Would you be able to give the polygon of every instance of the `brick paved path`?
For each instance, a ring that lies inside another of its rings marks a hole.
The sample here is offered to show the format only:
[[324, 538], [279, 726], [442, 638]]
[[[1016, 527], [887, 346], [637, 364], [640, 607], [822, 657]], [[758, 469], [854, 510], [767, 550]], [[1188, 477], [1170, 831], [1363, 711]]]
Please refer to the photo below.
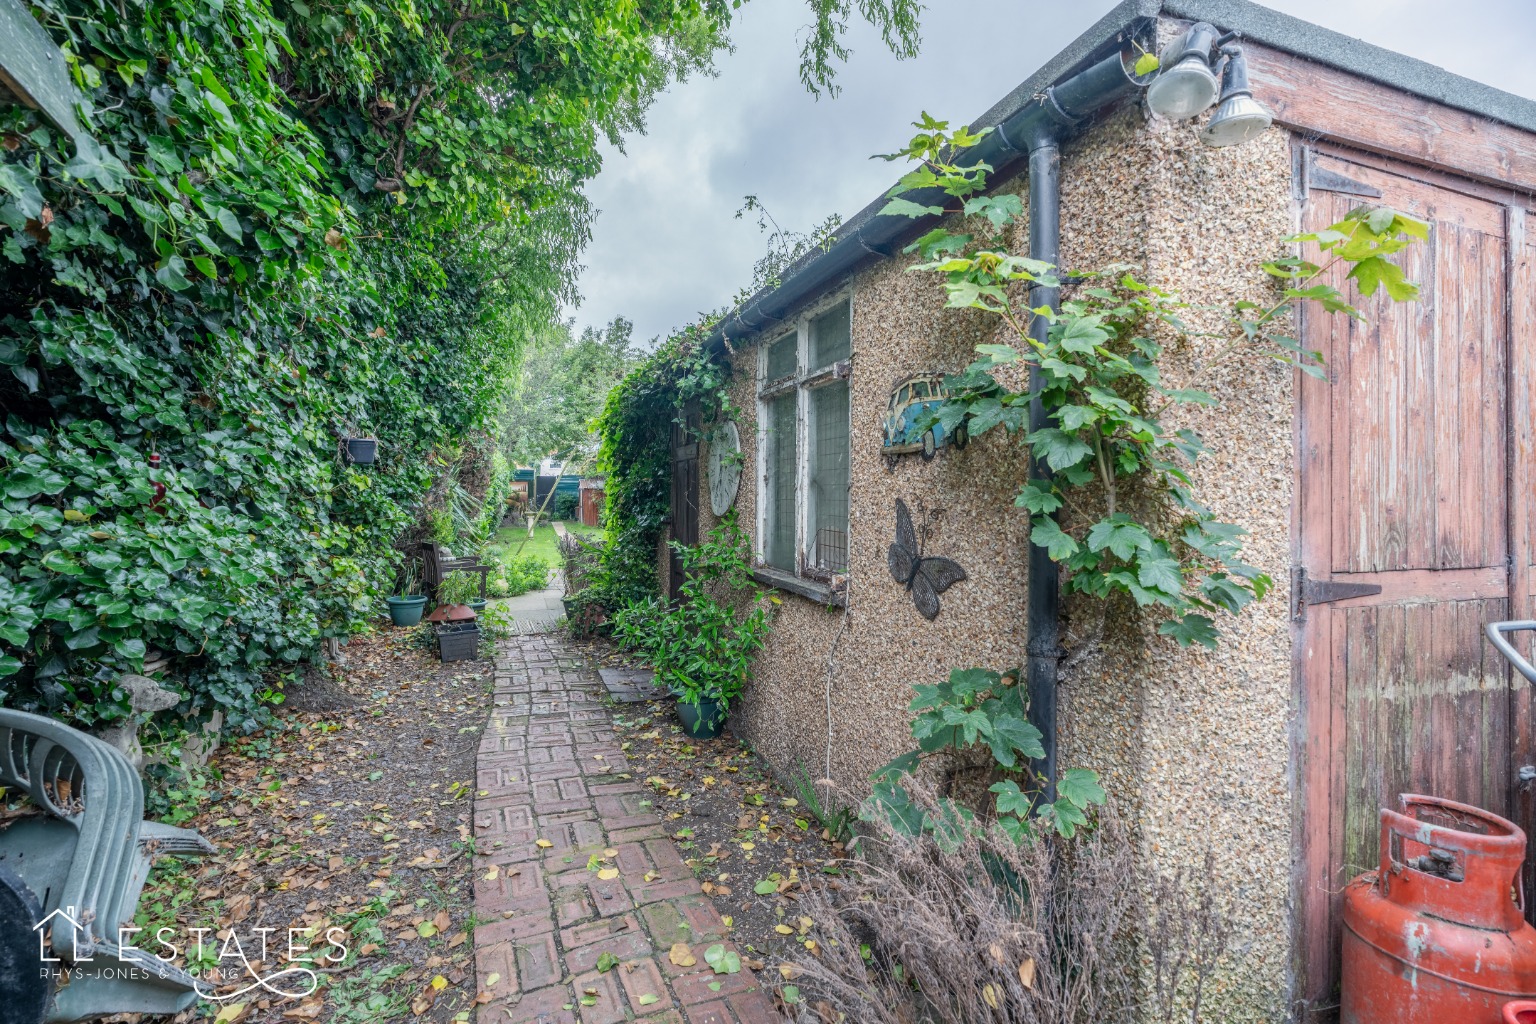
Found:
[[[649, 807], [641, 783], [618, 777], [631, 769], [613, 734], [601, 684], [585, 660], [552, 635], [521, 636], [504, 644], [496, 665], [494, 711], [480, 746], [475, 821], [476, 914], [484, 923], [474, 930], [480, 989], [494, 998], [479, 1010], [482, 1024], [605, 1024], [632, 1019], [655, 1024], [765, 1024], [782, 1021], [750, 971], [718, 976], [704, 962], [705, 949], [725, 938], [725, 925]], [[589, 856], [612, 849], [618, 876], [605, 881], [587, 867]], [[687, 942], [698, 962], [690, 968], [674, 967], [667, 954], [676, 942]], [[621, 963], [605, 973], [595, 968], [603, 953], [612, 953]], [[589, 988], [597, 992], [594, 1005], [581, 1004]]]

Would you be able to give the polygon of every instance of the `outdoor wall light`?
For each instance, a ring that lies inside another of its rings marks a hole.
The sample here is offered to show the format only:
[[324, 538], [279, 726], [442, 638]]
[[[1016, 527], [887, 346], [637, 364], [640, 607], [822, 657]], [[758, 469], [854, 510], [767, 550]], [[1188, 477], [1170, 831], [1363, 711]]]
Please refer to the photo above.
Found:
[[1147, 88], [1146, 101], [1153, 113], [1172, 120], [1188, 120], [1208, 109], [1217, 99], [1219, 90], [1217, 78], [1209, 63], [1209, 55], [1216, 42], [1216, 29], [1208, 23], [1200, 22], [1193, 25], [1160, 56], [1161, 71]]
[[1223, 55], [1222, 86], [1219, 106], [1204, 129], [1199, 134], [1200, 141], [1207, 146], [1222, 147], [1243, 143], [1267, 130], [1273, 122], [1272, 114], [1252, 96], [1245, 57], [1239, 45], [1225, 45], [1220, 49]]

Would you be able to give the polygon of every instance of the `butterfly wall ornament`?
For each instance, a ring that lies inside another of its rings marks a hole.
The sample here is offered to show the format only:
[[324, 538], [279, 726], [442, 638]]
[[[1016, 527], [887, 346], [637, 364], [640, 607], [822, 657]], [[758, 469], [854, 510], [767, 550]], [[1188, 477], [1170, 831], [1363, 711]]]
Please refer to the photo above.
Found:
[[[893, 578], [910, 592], [917, 611], [931, 622], [940, 612], [939, 596], [952, 585], [967, 578], [964, 569], [953, 559], [934, 556], [924, 557], [921, 544], [910, 513], [904, 500], [896, 498], [896, 541], [888, 548], [888, 564]], [[923, 540], [927, 538], [928, 528], [926, 523], [922, 527]]]

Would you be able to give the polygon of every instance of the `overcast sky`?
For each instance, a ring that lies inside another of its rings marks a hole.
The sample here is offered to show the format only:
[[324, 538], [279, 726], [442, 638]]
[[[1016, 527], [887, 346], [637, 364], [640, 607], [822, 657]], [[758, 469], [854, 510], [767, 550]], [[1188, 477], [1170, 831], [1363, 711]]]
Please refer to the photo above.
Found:
[[[602, 172], [587, 189], [599, 213], [579, 286], [584, 301], [572, 313], [580, 325], [603, 324], [620, 314], [634, 321], [637, 341], [664, 334], [730, 299], [751, 277], [751, 268], [766, 246], [755, 216], [733, 219], [747, 194], [756, 195], [785, 229], [806, 230], [833, 212], [850, 217], [894, 182], [899, 170], [868, 155], [898, 149], [921, 109], [960, 123], [977, 117], [1115, 5], [1115, 0], [928, 0], [920, 58], [897, 62], [862, 23], [848, 33], [852, 57], [839, 72], [840, 97], [813, 99], [798, 82], [799, 35], [808, 17], [804, 0], [751, 0], [740, 9], [732, 32], [735, 51], [718, 57], [718, 77], [697, 77], [659, 97], [649, 114], [647, 133], [626, 139], [623, 153], [606, 148]], [[1536, 0], [1317, 0], [1273, 0], [1268, 6], [1521, 95], [1536, 98]]]

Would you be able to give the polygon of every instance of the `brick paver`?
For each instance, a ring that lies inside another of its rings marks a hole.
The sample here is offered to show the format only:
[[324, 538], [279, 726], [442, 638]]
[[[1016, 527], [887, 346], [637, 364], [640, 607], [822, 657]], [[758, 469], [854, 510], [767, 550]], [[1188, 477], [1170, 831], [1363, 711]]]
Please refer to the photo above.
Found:
[[[480, 746], [475, 807], [475, 905], [480, 924], [475, 933], [479, 989], [492, 997], [478, 1018], [486, 1024], [610, 1024], [627, 1019], [656, 1024], [762, 1024], [783, 1021], [751, 971], [716, 976], [704, 961], [704, 950], [727, 936], [724, 923], [669, 839], [615, 738], [600, 679], [581, 656], [551, 634], [520, 636], [503, 645], [496, 665], [494, 709]], [[675, 942], [687, 943], [699, 962], [680, 969], [667, 956]], [[603, 879], [587, 865], [593, 854], [616, 875]], [[606, 952], [620, 963], [604, 973], [597, 964]]]

